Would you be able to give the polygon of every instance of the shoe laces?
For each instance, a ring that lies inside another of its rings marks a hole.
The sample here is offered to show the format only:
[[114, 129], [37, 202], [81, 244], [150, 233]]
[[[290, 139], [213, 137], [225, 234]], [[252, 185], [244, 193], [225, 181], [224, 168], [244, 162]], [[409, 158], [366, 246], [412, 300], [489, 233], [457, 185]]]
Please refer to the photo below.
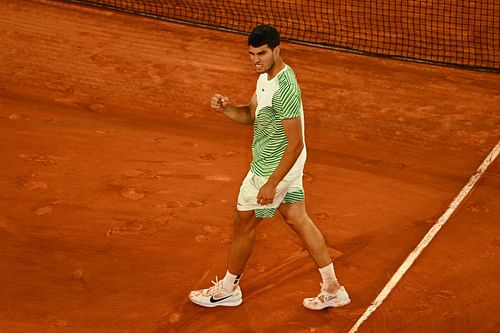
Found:
[[218, 278], [216, 275], [215, 280], [210, 282], [214, 285], [213, 286], [207, 289], [206, 294], [210, 296], [217, 294], [217, 293], [226, 291], [223, 286], [223, 282], [222, 280], [218, 280]]

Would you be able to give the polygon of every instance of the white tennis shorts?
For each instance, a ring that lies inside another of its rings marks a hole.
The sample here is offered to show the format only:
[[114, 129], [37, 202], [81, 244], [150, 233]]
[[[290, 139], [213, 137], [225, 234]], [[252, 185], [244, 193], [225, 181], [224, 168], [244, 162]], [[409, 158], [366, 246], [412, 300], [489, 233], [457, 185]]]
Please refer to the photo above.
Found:
[[256, 216], [264, 218], [274, 216], [277, 208], [283, 203], [292, 203], [299, 202], [304, 200], [304, 193], [303, 189], [302, 176], [290, 181], [286, 180], [282, 180], [278, 185], [276, 189], [276, 194], [272, 203], [265, 205], [261, 205], [257, 203], [257, 196], [260, 188], [267, 182], [268, 178], [264, 177], [258, 176], [249, 171], [242, 183], [238, 197], [237, 208], [238, 211], [246, 211], [255, 210]]

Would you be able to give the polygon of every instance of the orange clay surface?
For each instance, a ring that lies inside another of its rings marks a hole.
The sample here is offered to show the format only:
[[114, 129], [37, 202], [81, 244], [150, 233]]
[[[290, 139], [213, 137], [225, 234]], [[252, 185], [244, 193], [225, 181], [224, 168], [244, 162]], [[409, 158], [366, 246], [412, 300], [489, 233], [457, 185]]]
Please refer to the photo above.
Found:
[[[209, 97], [218, 91], [244, 104], [253, 92], [256, 76], [247, 57], [246, 37], [52, 1], [1, 0], [0, 4], [0, 333], [56, 332], [87, 333], [236, 332], [347, 332], [455, 197], [500, 138], [500, 75], [381, 59], [283, 43], [283, 57], [295, 70], [302, 88], [309, 156], [304, 180], [309, 214], [325, 235], [340, 280], [350, 293], [353, 302], [344, 308], [315, 312], [302, 308], [302, 299], [318, 293], [320, 275], [295, 234], [277, 217], [260, 225], [254, 250], [241, 283], [245, 302], [240, 307], [207, 309], [191, 304], [187, 297], [189, 290], [208, 287], [211, 279], [224, 274], [237, 193], [250, 161], [251, 127], [241, 126], [210, 110]], [[358, 332], [498, 332], [500, 328], [500, 232], [500, 161], [496, 161], [385, 301], [361, 327]]]

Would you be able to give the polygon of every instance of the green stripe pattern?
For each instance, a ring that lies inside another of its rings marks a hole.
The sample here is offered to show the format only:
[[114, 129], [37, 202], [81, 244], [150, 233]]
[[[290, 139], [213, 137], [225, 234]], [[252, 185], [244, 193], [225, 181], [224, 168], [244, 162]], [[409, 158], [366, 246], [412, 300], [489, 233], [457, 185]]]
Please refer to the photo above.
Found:
[[271, 106], [267, 106], [258, 110], [256, 118], [254, 122], [254, 136], [252, 146], [253, 159], [251, 165], [251, 169], [253, 173], [259, 176], [270, 177], [278, 165], [282, 157], [288, 143], [282, 120], [287, 119], [296, 118], [301, 116], [301, 93], [293, 70], [288, 67], [277, 76], [279, 89], [273, 93]]
[[265, 208], [263, 209], [255, 209], [255, 216], [258, 218], [269, 218], [273, 217], [276, 212], [277, 209], [275, 208]]
[[294, 192], [290, 192], [285, 195], [284, 200], [283, 202], [286, 203], [290, 204], [300, 202], [304, 200], [305, 199], [305, 195], [303, 189], [301, 189], [299, 190]]

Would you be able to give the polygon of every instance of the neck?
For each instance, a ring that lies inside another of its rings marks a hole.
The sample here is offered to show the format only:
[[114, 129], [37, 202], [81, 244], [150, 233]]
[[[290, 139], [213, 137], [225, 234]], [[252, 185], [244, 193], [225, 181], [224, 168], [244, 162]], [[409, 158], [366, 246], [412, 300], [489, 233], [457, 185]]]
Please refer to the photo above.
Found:
[[270, 80], [274, 78], [285, 66], [285, 64], [282, 58], [280, 57], [278, 57], [275, 62], [273, 66], [268, 72], [268, 80]]

